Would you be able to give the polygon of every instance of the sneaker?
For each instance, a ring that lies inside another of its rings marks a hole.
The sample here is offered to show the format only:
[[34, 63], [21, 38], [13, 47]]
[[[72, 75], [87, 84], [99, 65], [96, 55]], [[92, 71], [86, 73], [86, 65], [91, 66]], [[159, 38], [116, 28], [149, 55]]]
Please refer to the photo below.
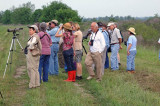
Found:
[[94, 79], [92, 78], [94, 77], [90, 76], [86, 79], [89, 80]]

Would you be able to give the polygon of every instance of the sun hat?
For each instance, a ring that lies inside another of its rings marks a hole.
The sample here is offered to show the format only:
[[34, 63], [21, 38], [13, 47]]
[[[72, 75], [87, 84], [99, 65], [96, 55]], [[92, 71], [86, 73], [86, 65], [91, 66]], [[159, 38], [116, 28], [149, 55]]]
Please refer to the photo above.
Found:
[[32, 26], [28, 26], [28, 28], [34, 28], [37, 34], [38, 32], [38, 27], [35, 25], [30, 25]]
[[63, 26], [65, 29], [72, 30], [72, 27], [70, 23], [65, 23]]
[[137, 34], [135, 32], [135, 28], [131, 27], [127, 30], [130, 32], [134, 34]]
[[112, 25], [115, 25], [113, 24], [115, 23], [111, 22], [109, 23], [108, 23], [107, 27], [108, 25], [108, 27]]
[[57, 26], [58, 22], [57, 20], [51, 20], [53, 21], [49, 21], [56, 24]]

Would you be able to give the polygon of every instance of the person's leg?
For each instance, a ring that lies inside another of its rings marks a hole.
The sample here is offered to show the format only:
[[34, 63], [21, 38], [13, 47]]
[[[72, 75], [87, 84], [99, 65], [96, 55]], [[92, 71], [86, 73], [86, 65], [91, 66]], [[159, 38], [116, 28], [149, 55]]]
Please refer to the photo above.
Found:
[[111, 52], [112, 50], [111, 55], [111, 68], [114, 72], [114, 70], [118, 70], [119, 68], [117, 56], [117, 54], [119, 50], [119, 44], [113, 44], [115, 45], [111, 45]]
[[95, 74], [92, 67], [93, 61], [92, 57], [91, 56], [91, 52], [88, 52], [85, 60], [85, 64], [88, 72], [90, 76], [93, 76], [91, 77], [95, 76]]
[[120, 60], [120, 56], [118, 51], [117, 57], [118, 61], [118, 65], [121, 65]]
[[160, 49], [159, 51], [159, 61], [160, 59]]
[[59, 73], [58, 69], [59, 71], [58, 61], [58, 52], [56, 51], [53, 53], [55, 54], [54, 57], [54, 74], [56, 75], [60, 74]]
[[106, 55], [105, 66], [104, 65], [105, 69], [109, 68], [109, 60], [108, 55], [108, 51], [106, 51]]
[[94, 62], [96, 67], [97, 79], [99, 81], [103, 80], [102, 79], [102, 57], [101, 53], [97, 52], [95, 53], [93, 53], [92, 56]]
[[102, 53], [102, 75], [104, 75], [104, 67], [106, 58], [106, 54], [107, 48], [106, 46], [104, 50]]
[[135, 61], [136, 51], [132, 51], [132, 56], [131, 60], [132, 58], [131, 67], [132, 73], [135, 73], [132, 71], [135, 71]]
[[72, 68], [71, 64], [72, 66], [71, 59], [71, 55], [70, 54], [71, 50], [65, 50], [67, 51], [63, 51], [63, 55], [64, 55], [65, 62], [67, 66], [68, 75], [68, 79], [67, 80], [63, 80], [66, 81], [71, 82], [73, 78]]
[[38, 69], [40, 77], [40, 83], [42, 79], [42, 68], [44, 71], [44, 66], [43, 68], [44, 64], [44, 60], [45, 56], [43, 55], [41, 55], [40, 58], [39, 65], [39, 69]]
[[82, 67], [81, 63], [82, 59], [82, 50], [77, 50], [76, 53], [76, 62], [77, 68], [76, 66], [77, 75], [77, 79], [80, 78], [81, 80], [82, 76]]
[[35, 79], [35, 87], [39, 87], [40, 85], [40, 78], [38, 70], [39, 64], [40, 56], [36, 56], [35, 59], [34, 63], [33, 63], [35, 67], [34, 66]]
[[49, 70], [48, 71], [50, 75], [54, 75], [54, 53], [53, 44], [51, 47], [51, 54], [49, 60]]
[[43, 70], [43, 82], [48, 82], [48, 75], [49, 61], [50, 55], [45, 55], [45, 58]]
[[131, 67], [132, 59], [131, 53], [130, 55], [127, 55], [127, 71], [131, 71]]

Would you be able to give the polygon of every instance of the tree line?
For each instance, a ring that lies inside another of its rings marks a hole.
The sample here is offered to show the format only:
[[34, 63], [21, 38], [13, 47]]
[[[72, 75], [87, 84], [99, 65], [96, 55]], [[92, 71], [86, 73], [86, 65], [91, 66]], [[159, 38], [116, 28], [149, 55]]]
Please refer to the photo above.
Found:
[[68, 21], [81, 22], [82, 20], [83, 19], [79, 16], [77, 11], [76, 10], [72, 10], [72, 8], [61, 2], [55, 1], [54, 1], [47, 5], [42, 6], [42, 9], [36, 9], [35, 11], [35, 5], [30, 2], [26, 3], [23, 4], [16, 8], [14, 6], [10, 9], [3, 11], [0, 12], [0, 23], [7, 24], [29, 24], [39, 22], [49, 22], [51, 20], [56, 19], [61, 23], [70, 22]]

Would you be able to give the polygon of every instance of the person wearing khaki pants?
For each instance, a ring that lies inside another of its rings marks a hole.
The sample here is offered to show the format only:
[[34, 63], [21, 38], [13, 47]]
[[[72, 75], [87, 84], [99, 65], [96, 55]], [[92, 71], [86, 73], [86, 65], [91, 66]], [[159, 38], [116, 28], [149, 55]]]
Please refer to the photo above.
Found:
[[102, 59], [101, 54], [104, 50], [106, 44], [105, 43], [104, 37], [102, 32], [98, 29], [98, 26], [96, 22], [92, 22], [91, 27], [92, 32], [94, 32], [90, 35], [90, 39], [89, 44], [90, 48], [85, 60], [85, 64], [89, 74], [89, 77], [86, 79], [88, 80], [92, 79], [95, 75], [95, 73], [94, 73], [92, 65], [95, 64], [95, 66], [97, 77], [97, 82], [101, 81], [102, 79]]
[[40, 81], [38, 69], [39, 65], [39, 61], [42, 47], [40, 39], [37, 33], [38, 33], [38, 27], [36, 25], [32, 25], [30, 26], [29, 27], [29, 32], [30, 38], [27, 43], [28, 51], [27, 56], [26, 54], [27, 61], [27, 65], [28, 75], [30, 79], [29, 86], [29, 88], [33, 88], [41, 86], [40, 85]]
[[101, 60], [102, 62], [101, 53], [97, 52], [93, 53], [89, 52], [88, 53], [86, 57], [86, 60], [85, 61], [86, 67], [90, 76], [94, 77], [95, 75], [95, 73], [93, 69], [92, 64], [95, 63], [97, 78], [95, 79], [100, 80], [101, 80], [102, 72], [101, 74], [102, 70], [101, 72], [102, 68], [102, 64]]

